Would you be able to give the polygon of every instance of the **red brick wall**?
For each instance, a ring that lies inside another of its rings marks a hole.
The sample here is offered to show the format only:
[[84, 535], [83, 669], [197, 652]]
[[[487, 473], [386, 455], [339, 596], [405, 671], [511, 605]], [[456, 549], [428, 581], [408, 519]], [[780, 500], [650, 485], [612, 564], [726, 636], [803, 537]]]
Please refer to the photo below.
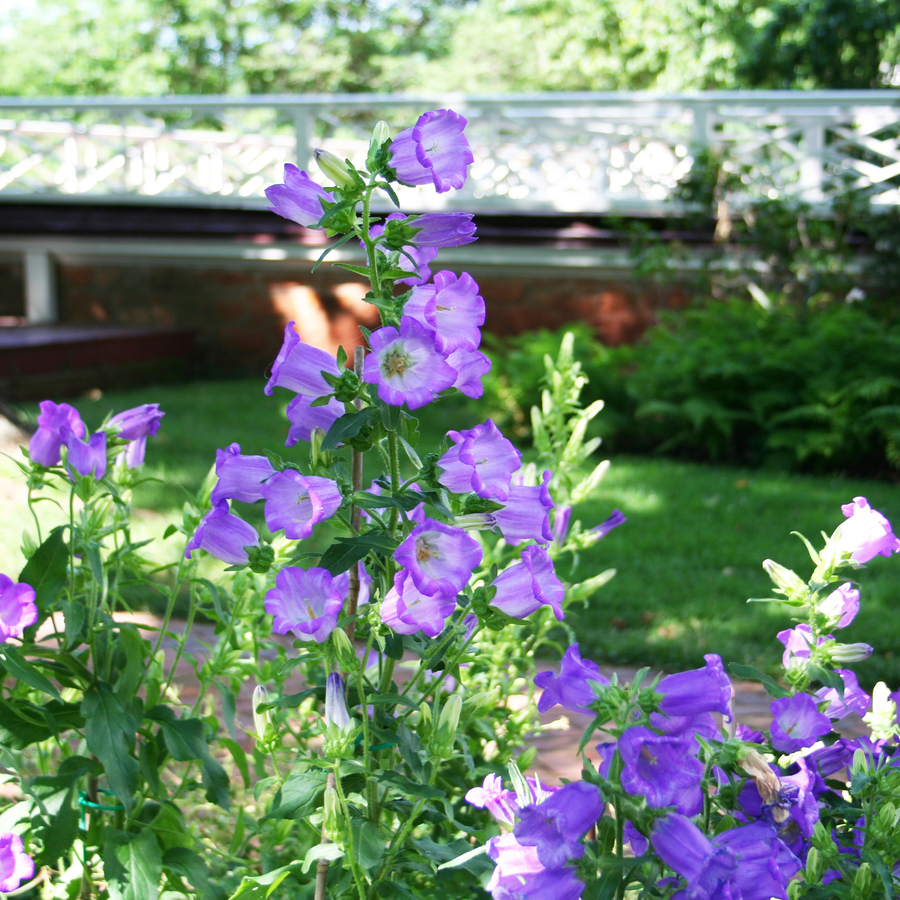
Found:
[[[262, 373], [280, 348], [285, 322], [294, 320], [303, 339], [334, 352], [338, 344], [352, 345], [359, 324], [377, 326], [377, 311], [361, 299], [366, 290], [361, 279], [343, 270], [324, 266], [315, 273], [284, 267], [228, 267], [221, 265], [169, 266], [151, 262], [135, 264], [60, 265], [58, 282], [60, 318], [66, 322], [105, 322], [126, 325], [184, 326], [198, 329], [202, 368], [207, 371]], [[612, 344], [633, 341], [652, 323], [657, 308], [682, 306], [685, 294], [677, 288], [661, 291], [598, 272], [549, 269], [520, 272], [468, 266], [486, 301], [486, 329], [501, 335], [537, 328], [555, 329], [575, 320], [590, 323], [602, 341]]]

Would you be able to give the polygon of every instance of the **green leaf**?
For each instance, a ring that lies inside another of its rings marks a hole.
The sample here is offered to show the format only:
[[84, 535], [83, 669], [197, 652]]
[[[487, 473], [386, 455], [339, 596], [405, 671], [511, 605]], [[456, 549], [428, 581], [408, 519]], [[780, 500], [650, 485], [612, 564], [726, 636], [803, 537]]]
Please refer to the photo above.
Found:
[[[456, 857], [438, 866], [439, 871], [445, 869], [458, 867], [487, 852], [487, 846], [482, 846], [467, 851]], [[416, 845], [419, 846], [420, 842], [416, 841]]]
[[33, 688], [49, 695], [62, 703], [62, 698], [55, 686], [31, 663], [22, 657], [12, 645], [5, 644], [0, 652], [3, 663], [9, 674]]
[[306, 854], [302, 866], [302, 870], [305, 874], [312, 865], [317, 863], [321, 859], [332, 861], [342, 858], [344, 854], [338, 845], [333, 843], [321, 843], [312, 847]]
[[174, 847], [169, 849], [164, 853], [162, 862], [164, 867], [174, 873], [186, 879], [204, 900], [222, 900], [226, 892], [220, 886], [210, 879], [209, 869], [197, 853], [185, 847]]
[[47, 538], [31, 557], [19, 575], [18, 582], [30, 585], [35, 591], [39, 613], [38, 624], [47, 616], [66, 583], [68, 566], [68, 549], [63, 537], [65, 526], [61, 526], [52, 530]]
[[132, 804], [140, 767], [137, 759], [131, 756], [129, 751], [134, 745], [137, 722], [107, 682], [99, 682], [86, 690], [81, 706], [81, 711], [85, 719], [85, 736], [88, 748], [103, 764], [109, 784], [119, 801], [129, 808]]
[[286, 877], [291, 874], [291, 866], [285, 866], [273, 870], [263, 875], [244, 878], [236, 892], [231, 896], [230, 900], [267, 900]]
[[325, 772], [317, 769], [304, 772], [291, 773], [273, 798], [272, 806], [269, 812], [264, 818], [271, 819], [304, 819], [319, 807], [325, 788], [327, 776]]
[[0, 745], [13, 750], [20, 750], [35, 742], [45, 740], [70, 728], [81, 727], [84, 723], [78, 704], [69, 704], [52, 701], [40, 707], [24, 701], [0, 702]]
[[353, 818], [351, 822], [354, 844], [354, 852], [356, 860], [363, 869], [370, 869], [376, 866], [382, 859], [386, 845], [386, 839], [377, 825], [367, 820], [360, 818]]
[[391, 554], [399, 544], [388, 534], [373, 532], [348, 538], [338, 538], [321, 557], [319, 565], [331, 572], [332, 575], [338, 575], [346, 571], [355, 563], [365, 558], [369, 552], [374, 552], [384, 556]]
[[41, 839], [43, 846], [41, 853], [36, 859], [37, 864], [55, 866], [58, 860], [67, 854], [78, 834], [79, 813], [73, 799], [80, 777], [89, 773], [98, 774], [100, 766], [87, 758], [75, 756], [63, 760], [56, 776], [37, 776], [27, 786], [27, 792], [35, 798], [42, 816], [35, 828], [36, 835]]
[[322, 450], [333, 450], [346, 439], [358, 435], [363, 428], [377, 420], [379, 413], [375, 407], [370, 406], [357, 411], [343, 415], [332, 423], [322, 443]]
[[125, 656], [126, 664], [116, 684], [116, 693], [124, 702], [128, 702], [135, 695], [143, 680], [144, 674], [144, 659], [149, 653], [149, 644], [141, 636], [136, 628], [124, 625], [119, 625], [119, 644]]
[[356, 236], [354, 232], [350, 232], [342, 237], [333, 244], [327, 247], [318, 258], [311, 270], [313, 274], [326, 256], [332, 251], [350, 240]]
[[422, 783], [415, 782], [395, 771], [381, 771], [376, 774], [376, 778], [379, 783], [387, 784], [397, 792], [409, 797], [431, 799], [445, 796], [445, 792], [441, 790]]
[[392, 507], [410, 511], [423, 502], [421, 493], [414, 491], [408, 491], [391, 495], [381, 495], [365, 491], [357, 491], [352, 495], [351, 499], [354, 504], [368, 510], [375, 510]]
[[[358, 266], [342, 263], [334, 263], [335, 267], [339, 267], [367, 278], [371, 275], [370, 267], [366, 266]], [[404, 273], [408, 276], [410, 273]]]
[[729, 671], [737, 678], [744, 680], [755, 681], [761, 683], [770, 695], [776, 698], [791, 697], [790, 691], [780, 685], [772, 678], [754, 667], [735, 663], [729, 663]]
[[844, 695], [845, 687], [843, 679], [835, 672], [819, 665], [813, 663], [807, 662], [806, 668], [809, 675], [820, 682], [827, 687], [835, 689], [842, 699]]
[[158, 705], [145, 712], [145, 718], [158, 723], [162, 726], [167, 748], [173, 758], [180, 761], [201, 760], [203, 785], [206, 789], [206, 799], [227, 810], [230, 806], [229, 779], [223, 767], [210, 753], [206, 737], [206, 729], [202, 720], [197, 718], [179, 719], [169, 706]]
[[297, 707], [308, 697], [317, 693], [317, 689], [307, 689], [297, 693], [287, 695], [269, 703], [259, 705], [259, 711], [265, 711], [269, 709], [282, 707], [293, 708]]
[[379, 704], [402, 705], [411, 709], [418, 709], [419, 705], [414, 701], [409, 698], [397, 694], [389, 693], [368, 695], [365, 701], [369, 704]]
[[246, 788], [251, 787], [251, 781], [248, 763], [245, 752], [239, 743], [231, 738], [219, 737], [218, 741], [229, 751], [240, 773]]
[[73, 648], [82, 641], [86, 614], [84, 604], [74, 601], [64, 601], [59, 603], [64, 615], [66, 647]]
[[104, 871], [108, 884], [110, 900], [145, 900], [158, 896], [158, 886], [162, 871], [162, 856], [158, 842], [153, 832], [147, 828], [138, 834], [106, 829], [106, 840], [103, 853]]

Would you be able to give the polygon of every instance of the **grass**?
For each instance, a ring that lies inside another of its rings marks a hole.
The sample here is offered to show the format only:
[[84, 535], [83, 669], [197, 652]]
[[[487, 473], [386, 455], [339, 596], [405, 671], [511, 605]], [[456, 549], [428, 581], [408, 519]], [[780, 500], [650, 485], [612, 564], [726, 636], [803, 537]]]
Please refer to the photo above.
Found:
[[[776, 670], [782, 649], [774, 634], [791, 625], [790, 616], [777, 604], [745, 603], [748, 597], [770, 597], [770, 586], [760, 562], [768, 556], [806, 576], [812, 565], [802, 543], [789, 532], [800, 531], [816, 543], [820, 530], [831, 531], [841, 519], [840, 505], [861, 494], [890, 519], [900, 524], [900, 486], [881, 482], [825, 478], [681, 463], [660, 459], [615, 458], [609, 475], [575, 514], [587, 527], [605, 519], [616, 506], [629, 520], [582, 556], [576, 575], [582, 578], [614, 565], [619, 574], [591, 599], [587, 609], [574, 609], [568, 618], [585, 654], [602, 663], [645, 664], [670, 668], [701, 665], [703, 653], [718, 652], [726, 659]], [[74, 402], [90, 427], [98, 426], [106, 414], [146, 402], [159, 402], [167, 414], [160, 431], [148, 444], [148, 473], [167, 482], [143, 484], [135, 492], [135, 506], [142, 508], [136, 532], [157, 533], [180, 515], [185, 490], [196, 491], [215, 459], [215, 450], [237, 441], [245, 453], [260, 453], [267, 448], [302, 461], [306, 444], [284, 450], [286, 394], [265, 398], [258, 379], [246, 381], [205, 382], [145, 389]], [[898, 611], [899, 562], [878, 557], [857, 575], [864, 601], [857, 621], [840, 636], [847, 641], [866, 641], [876, 646], [874, 658], [855, 667], [863, 681], [900, 683], [900, 618]], [[30, 522], [21, 496], [9, 496], [0, 529], [0, 571], [15, 573], [21, 568], [20, 533]], [[429, 436], [473, 424], [468, 407], [447, 402], [422, 409], [423, 450], [432, 449]], [[12, 464], [0, 461], [0, 475], [12, 475]]]

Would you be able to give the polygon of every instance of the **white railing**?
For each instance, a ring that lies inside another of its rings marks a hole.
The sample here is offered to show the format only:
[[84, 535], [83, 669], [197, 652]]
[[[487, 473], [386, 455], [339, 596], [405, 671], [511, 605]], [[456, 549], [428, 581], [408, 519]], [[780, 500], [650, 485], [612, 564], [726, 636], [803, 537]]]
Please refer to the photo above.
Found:
[[837, 179], [867, 192], [874, 204], [900, 205], [900, 91], [718, 92], [663, 96], [640, 93], [597, 93], [416, 97], [376, 95], [47, 99], [0, 98], [0, 198], [263, 207], [265, 186], [280, 181], [285, 161], [313, 170], [310, 151], [318, 145], [362, 163], [369, 133], [377, 119], [386, 119], [395, 133], [411, 124], [422, 110], [448, 106], [466, 115], [475, 158], [465, 190], [442, 195], [409, 189], [401, 199], [408, 209], [456, 208], [477, 211], [658, 213], [694, 163], [698, 149], [709, 148], [725, 154], [742, 185], [734, 200], [787, 196], [822, 205]]

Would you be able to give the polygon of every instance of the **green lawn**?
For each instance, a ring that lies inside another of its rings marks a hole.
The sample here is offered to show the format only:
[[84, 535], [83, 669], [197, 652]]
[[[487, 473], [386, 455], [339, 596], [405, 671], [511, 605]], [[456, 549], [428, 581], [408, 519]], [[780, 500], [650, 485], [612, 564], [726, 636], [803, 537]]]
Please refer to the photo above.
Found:
[[[885, 483], [786, 475], [774, 472], [683, 464], [660, 459], [616, 458], [607, 478], [575, 514], [587, 527], [604, 519], [615, 506], [628, 516], [628, 521], [581, 557], [580, 577], [615, 565], [619, 574], [594, 597], [586, 610], [572, 611], [569, 620], [581, 642], [582, 653], [604, 663], [645, 663], [669, 667], [701, 664], [703, 653], [717, 652], [727, 659], [775, 668], [781, 653], [774, 633], [790, 625], [790, 617], [774, 604], [746, 604], [747, 597], [769, 597], [769, 584], [760, 564], [768, 556], [807, 575], [812, 565], [802, 543], [789, 532], [799, 530], [816, 543], [820, 530], [831, 531], [842, 518], [839, 505], [861, 494], [900, 526], [900, 486]], [[89, 426], [97, 426], [106, 414], [145, 402], [159, 402], [167, 414], [159, 434], [148, 443], [148, 473], [167, 480], [168, 484], [146, 484], [136, 491], [135, 505], [142, 508], [139, 531], [153, 533], [178, 516], [184, 496], [178, 484], [194, 491], [214, 462], [216, 449], [238, 441], [244, 453], [259, 453], [266, 447], [302, 458], [306, 444], [284, 451], [286, 394], [270, 398], [263, 395], [261, 379], [151, 388], [75, 402]], [[900, 561], [877, 558], [857, 577], [863, 589], [863, 608], [856, 622], [841, 636], [848, 641], [864, 640], [876, 646], [875, 657], [855, 667], [864, 681], [900, 682], [900, 618], [897, 614]], [[27, 510], [12, 500], [0, 525], [0, 571], [17, 572], [22, 562], [19, 548], [21, 529], [28, 526]], [[423, 448], [441, 431], [473, 424], [465, 406], [446, 403], [423, 409]], [[12, 475], [10, 462], [0, 462], [0, 475]]]

